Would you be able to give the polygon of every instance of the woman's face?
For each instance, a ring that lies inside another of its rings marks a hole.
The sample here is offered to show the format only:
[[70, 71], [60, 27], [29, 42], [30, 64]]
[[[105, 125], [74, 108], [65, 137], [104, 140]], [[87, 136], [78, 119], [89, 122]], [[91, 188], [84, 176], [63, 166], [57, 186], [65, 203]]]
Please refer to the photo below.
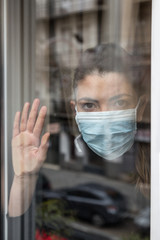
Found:
[[[76, 102], [72, 101], [71, 104], [77, 106], [78, 112], [92, 112], [109, 111], [113, 111], [131, 109], [136, 107], [138, 103], [138, 97], [130, 82], [129, 82], [124, 74], [112, 72], [107, 73], [103, 74], [94, 73], [86, 76], [83, 80], [79, 81], [76, 90]], [[142, 114], [139, 114], [139, 116], [141, 121]]]
[[79, 81], [76, 93], [76, 97], [77, 109], [80, 112], [85, 112], [108, 111], [112, 111], [128, 109], [135, 108], [137, 104], [138, 100], [135, 92], [132, 86], [123, 74], [110, 72], [102, 75], [98, 74], [99, 73], [95, 74], [86, 76], [83, 80]]

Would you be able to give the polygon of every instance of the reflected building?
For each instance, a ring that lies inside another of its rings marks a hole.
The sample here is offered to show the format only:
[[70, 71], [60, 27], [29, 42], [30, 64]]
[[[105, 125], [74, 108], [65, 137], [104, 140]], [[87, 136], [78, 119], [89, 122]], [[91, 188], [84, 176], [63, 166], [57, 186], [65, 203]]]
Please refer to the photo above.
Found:
[[[36, 92], [49, 107], [48, 127], [51, 133], [50, 145], [47, 162], [60, 165], [65, 168], [71, 168], [79, 170], [87, 169], [87, 171], [98, 172], [112, 178], [120, 178], [127, 180], [127, 176], [136, 169], [134, 164], [135, 156], [131, 150], [117, 162], [109, 163], [98, 163], [93, 160], [90, 163], [90, 158], [84, 150], [84, 154], [78, 153], [73, 143], [77, 130], [73, 123], [73, 116], [69, 104], [72, 94], [72, 81], [74, 70], [78, 63], [81, 53], [86, 49], [102, 43], [106, 43], [110, 42], [117, 43], [123, 47], [129, 52], [133, 52], [145, 56], [142, 62], [135, 62], [135, 67], [141, 67], [145, 66], [149, 69], [143, 85], [149, 94], [150, 88], [150, 62], [151, 28], [151, 0], [59, 0], [55, 1], [51, 0], [37, 0], [36, 3], [36, 80]], [[150, 143], [150, 128], [149, 110], [145, 113], [144, 119], [137, 134], [136, 141], [141, 143], [147, 147]], [[150, 102], [149, 101], [147, 110], [149, 107]]]

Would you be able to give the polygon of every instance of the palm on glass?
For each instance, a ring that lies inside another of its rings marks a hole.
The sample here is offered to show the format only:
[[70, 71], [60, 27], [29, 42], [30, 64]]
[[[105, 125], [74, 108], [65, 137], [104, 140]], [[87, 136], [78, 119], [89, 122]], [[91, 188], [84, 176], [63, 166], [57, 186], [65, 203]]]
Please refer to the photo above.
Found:
[[12, 148], [12, 158], [15, 175], [19, 177], [32, 174], [36, 174], [39, 170], [43, 163], [46, 157], [48, 147], [48, 143], [49, 133], [45, 133], [40, 140], [41, 133], [43, 128], [44, 122], [46, 115], [47, 109], [44, 105], [40, 110], [38, 115], [38, 108], [40, 103], [39, 99], [35, 99], [32, 105], [30, 113], [29, 112], [29, 108], [30, 104], [25, 102], [22, 113], [18, 112], [16, 113], [14, 123], [13, 129]]

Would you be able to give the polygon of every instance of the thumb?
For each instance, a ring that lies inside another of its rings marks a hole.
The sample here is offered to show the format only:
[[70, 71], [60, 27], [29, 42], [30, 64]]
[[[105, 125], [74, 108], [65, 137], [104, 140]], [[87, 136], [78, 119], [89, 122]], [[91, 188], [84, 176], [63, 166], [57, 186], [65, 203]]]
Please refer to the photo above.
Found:
[[48, 148], [48, 144], [50, 133], [48, 133], [48, 132], [44, 134], [41, 140], [41, 143], [39, 147], [38, 153], [39, 157], [39, 161], [43, 163], [46, 158], [46, 156]]

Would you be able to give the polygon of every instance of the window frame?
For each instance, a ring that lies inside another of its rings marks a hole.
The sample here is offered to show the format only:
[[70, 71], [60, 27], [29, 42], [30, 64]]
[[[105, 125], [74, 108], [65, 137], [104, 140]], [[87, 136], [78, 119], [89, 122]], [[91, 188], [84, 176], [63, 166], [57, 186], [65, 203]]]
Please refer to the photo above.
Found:
[[[159, 13], [160, 11], [160, 0], [152, 0], [152, 42], [151, 51], [152, 55], [151, 62], [151, 130], [152, 128], [151, 135], [151, 233], [150, 231], [151, 240], [160, 239], [159, 223], [160, 209], [160, 137], [157, 133], [160, 128], [159, 124], [160, 122], [160, 105], [157, 99], [159, 99], [159, 95], [160, 83], [158, 78], [156, 77], [160, 75], [159, 59], [160, 53], [160, 31], [158, 31], [159, 27], [160, 17]], [[9, 124], [7, 121], [7, 114], [9, 110], [7, 99], [9, 93], [7, 91], [7, 85], [9, 82], [9, 78], [14, 68], [9, 69], [9, 73], [7, 73], [10, 65], [7, 64], [8, 58], [8, 53], [7, 51], [11, 43], [7, 39], [7, 32], [11, 29], [15, 22], [12, 23], [12, 26], [8, 26], [8, 15], [10, 15], [10, 11], [13, 11], [14, 7], [13, 8], [13, 1], [6, 0], [2, 0], [0, 3], [2, 11], [3, 13], [1, 17], [2, 19], [1, 24], [3, 44], [3, 53], [1, 53], [3, 56], [3, 79], [4, 87], [3, 85], [4, 103], [4, 111], [3, 109], [5, 127], [4, 130], [4, 145], [2, 150], [4, 151], [4, 162], [5, 170], [4, 168], [5, 176], [5, 214], [7, 214], [7, 210], [8, 204], [7, 205], [8, 193], [8, 185], [7, 181], [8, 167], [8, 157], [11, 153], [7, 154], [8, 150], [8, 140], [9, 138], [8, 133], [11, 129], [7, 127], [13, 119], [9, 120]], [[5, 219], [4, 234], [6, 240], [7, 238], [7, 218], [5, 215]], [[17, 95], [17, 100], [14, 109], [12, 109], [12, 115], [17, 109], [18, 104], [18, 100], [22, 97]], [[17, 87], [20, 80], [20, 74], [18, 71], [17, 75], [13, 75], [15, 80], [18, 75], [17, 82]], [[31, 1], [25, 1], [25, 6], [31, 4]], [[14, 4], [15, 5], [19, 6], [19, 0], [17, 0]], [[19, 13], [18, 7], [14, 14]], [[33, 93], [29, 98], [31, 99], [34, 94], [34, 90]], [[25, 47], [28, 45], [25, 41]], [[23, 64], [19, 63], [19, 67]], [[20, 55], [17, 59], [20, 60]], [[26, 25], [25, 28], [30, 27]], [[14, 28], [20, 26], [14, 26]], [[7, 7], [10, 5], [10, 8]]]
[[152, 33], [151, 40], [152, 38], [151, 45], [151, 224], [150, 226], [151, 230], [150, 232], [151, 240], [160, 239], [159, 223], [160, 209], [160, 136], [158, 133], [160, 130], [159, 121], [160, 123], [160, 106], [157, 100], [159, 99], [159, 95], [160, 83], [158, 78], [156, 77], [160, 75], [160, 69], [159, 64], [160, 60], [159, 55], [160, 57], [160, 33], [158, 24], [160, 20], [160, 14], [159, 16], [160, 8], [160, 1], [158, 0], [152, 0]]

